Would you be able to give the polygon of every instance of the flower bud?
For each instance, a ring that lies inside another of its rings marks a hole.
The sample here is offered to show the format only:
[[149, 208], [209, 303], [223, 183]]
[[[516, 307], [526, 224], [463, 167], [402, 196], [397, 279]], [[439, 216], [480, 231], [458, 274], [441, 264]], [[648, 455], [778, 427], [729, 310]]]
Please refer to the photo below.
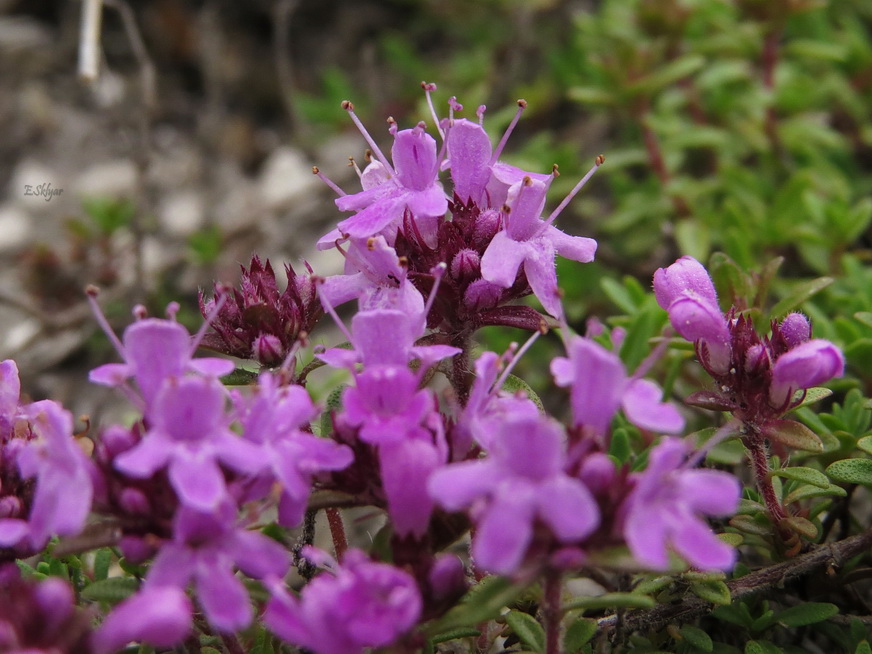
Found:
[[450, 271], [452, 277], [460, 282], [468, 282], [480, 277], [480, 266], [481, 260], [479, 254], [474, 250], [466, 248], [459, 251], [452, 260]]
[[137, 442], [130, 430], [117, 425], [113, 425], [104, 430], [101, 434], [100, 439], [100, 443], [110, 459], [132, 448]]
[[803, 315], [799, 313], [792, 313], [784, 318], [779, 327], [780, 333], [784, 340], [790, 348], [794, 348], [810, 339], [811, 333], [811, 326], [807, 318]]
[[489, 244], [495, 235], [500, 230], [501, 224], [501, 214], [498, 210], [492, 209], [487, 209], [480, 214], [476, 220], [473, 235], [473, 244], [477, 247], [483, 249]]
[[596, 494], [607, 491], [613, 485], [616, 474], [615, 465], [609, 456], [604, 453], [595, 452], [586, 457], [581, 466], [579, 477], [592, 492]]
[[464, 298], [464, 304], [471, 312], [486, 310], [494, 307], [497, 305], [502, 294], [502, 289], [496, 285], [482, 279], [478, 279], [470, 284], [467, 289]]
[[711, 279], [705, 268], [695, 259], [689, 256], [683, 256], [667, 268], [659, 268], [654, 275], [654, 290], [658, 304], [664, 309], [669, 310], [671, 305], [684, 293], [690, 292], [695, 294], [717, 307], [717, 295]]
[[769, 358], [767, 350], [762, 344], [756, 344], [749, 347], [745, 354], [745, 369], [747, 374], [754, 374], [762, 371], [768, 363]]
[[458, 597], [465, 592], [467, 585], [463, 565], [460, 559], [456, 555], [447, 554], [437, 558], [429, 573], [428, 577], [434, 597], [437, 601], [451, 597]]
[[271, 334], [265, 334], [261, 333], [254, 341], [252, 347], [252, 355], [260, 364], [270, 367], [280, 364], [283, 359], [283, 348], [280, 339]]
[[13, 495], [11, 495], [0, 498], [0, 519], [5, 518], [16, 518], [20, 516], [22, 512], [23, 506], [21, 499]]
[[146, 495], [138, 489], [129, 487], [123, 489], [120, 495], [119, 502], [124, 511], [132, 514], [145, 515], [149, 514], [151, 510], [151, 505]]
[[726, 321], [716, 304], [694, 293], [685, 293], [669, 305], [669, 316], [671, 324], [681, 336], [690, 341], [703, 341], [707, 348], [708, 358], [704, 363], [714, 372], [724, 374], [730, 367], [730, 332]]

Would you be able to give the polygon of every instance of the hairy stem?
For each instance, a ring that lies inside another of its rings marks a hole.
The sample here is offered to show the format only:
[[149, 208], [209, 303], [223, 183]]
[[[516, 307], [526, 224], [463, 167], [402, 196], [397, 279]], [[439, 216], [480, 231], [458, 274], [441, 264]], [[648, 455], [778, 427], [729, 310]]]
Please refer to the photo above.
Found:
[[[733, 602], [782, 585], [791, 580], [811, 573], [823, 567], [836, 568], [844, 562], [868, 550], [872, 545], [872, 527], [859, 534], [841, 541], [819, 546], [807, 553], [797, 557], [756, 571], [727, 583]], [[650, 610], [633, 611], [624, 618], [623, 625], [627, 632], [651, 629], [656, 630], [670, 623], [686, 623], [711, 611], [711, 603], [696, 597], [692, 597], [676, 604], [664, 604]], [[599, 629], [611, 628], [617, 625], [618, 615], [611, 615], [598, 620]]]
[[749, 435], [745, 440], [745, 444], [748, 448], [754, 475], [758, 489], [762, 495], [766, 506], [772, 520], [776, 526], [787, 517], [785, 509], [777, 497], [770, 474], [769, 459], [763, 438], [757, 431], [751, 431]]
[[560, 572], [547, 572], [545, 578], [543, 603], [541, 609], [545, 632], [546, 642], [546, 654], [560, 654], [561, 593], [562, 585], [562, 578]]
[[340, 510], [336, 508], [327, 508], [326, 513], [329, 527], [334, 546], [335, 554], [337, 559], [341, 559], [348, 548], [347, 540]]

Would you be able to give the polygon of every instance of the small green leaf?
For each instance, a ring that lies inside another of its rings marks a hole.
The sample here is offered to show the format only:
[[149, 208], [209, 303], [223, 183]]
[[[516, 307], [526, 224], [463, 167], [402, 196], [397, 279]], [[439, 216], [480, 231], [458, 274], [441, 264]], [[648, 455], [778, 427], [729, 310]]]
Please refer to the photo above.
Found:
[[539, 652], [543, 651], [545, 646], [545, 633], [543, 628], [535, 618], [528, 614], [517, 610], [511, 610], [505, 616], [506, 622], [524, 645], [534, 651]]
[[770, 642], [766, 641], [757, 641], [751, 640], [746, 643], [744, 652], [747, 654], [783, 654], [782, 650]]
[[94, 581], [100, 581], [105, 580], [107, 577], [113, 554], [109, 548], [103, 548], [96, 553], [94, 563]]
[[629, 593], [615, 592], [613, 593], [607, 593], [594, 597], [578, 597], [566, 603], [563, 607], [564, 611], [579, 609], [591, 610], [596, 609], [628, 608], [645, 609], [653, 608], [657, 603], [652, 597], [638, 593]]
[[537, 393], [522, 379], [514, 375], [510, 374], [503, 385], [503, 389], [511, 393], [523, 392], [530, 400], [534, 402], [542, 413], [544, 413], [545, 409], [543, 404]]
[[468, 627], [463, 627], [451, 630], [433, 636], [429, 641], [433, 644], [437, 644], [463, 638], [478, 637], [482, 634], [478, 629]]
[[342, 395], [347, 385], [342, 383], [331, 391], [327, 399], [325, 409], [321, 417], [321, 437], [328, 437], [333, 431], [332, 413], [341, 410], [342, 406]]
[[838, 614], [840, 609], [835, 604], [814, 602], [807, 602], [802, 604], [788, 608], [778, 614], [777, 619], [778, 622], [788, 627], [798, 627], [813, 624], [824, 621]]
[[789, 467], [771, 471], [769, 476], [775, 476], [798, 481], [816, 486], [822, 489], [827, 489], [831, 485], [829, 480], [825, 474], [812, 468], [806, 467]]
[[819, 292], [833, 283], [834, 279], [830, 277], [821, 277], [810, 281], [799, 284], [784, 298], [777, 303], [771, 310], [770, 315], [775, 318], [781, 317], [796, 309], [803, 303]]
[[872, 312], [856, 312], [853, 317], [860, 322], [867, 326], [872, 327]]
[[711, 580], [709, 581], [700, 581], [692, 583], [690, 586], [691, 591], [703, 600], [720, 605], [728, 605], [733, 601], [728, 587], [723, 581]]
[[795, 406], [792, 410], [807, 406], [811, 404], [815, 403], [832, 395], [833, 391], [827, 388], [821, 387], [816, 387], [808, 389], [797, 391], [797, 396], [802, 397], [803, 391], [805, 394], [804, 398], [801, 403]]
[[686, 54], [678, 57], [669, 63], [658, 67], [655, 71], [638, 80], [631, 85], [632, 89], [638, 92], [649, 93], [662, 89], [701, 70], [706, 64], [705, 58], [697, 54]]
[[670, 585], [674, 580], [673, 576], [665, 575], [659, 575], [643, 580], [634, 587], [633, 592], [650, 595]]
[[107, 602], [111, 604], [117, 603], [133, 595], [138, 589], [140, 584], [139, 580], [128, 577], [114, 577], [94, 582], [83, 589], [81, 594], [84, 598], [92, 601]]
[[854, 654], [872, 654], [872, 648], [867, 640], [864, 640], [860, 642], [855, 650]]
[[712, 640], [708, 634], [700, 628], [690, 625], [683, 625], [679, 632], [684, 639], [691, 645], [706, 652], [712, 652], [713, 648], [713, 644]]
[[805, 538], [809, 540], [814, 540], [818, 534], [818, 528], [810, 521], [799, 516], [790, 516], [780, 522], [779, 526], [787, 528]]
[[220, 379], [225, 386], [248, 386], [253, 384], [257, 381], [258, 373], [241, 368], [237, 368]]
[[566, 654], [577, 654], [582, 648], [587, 643], [594, 637], [597, 631], [597, 621], [590, 619], [579, 619], [567, 628], [564, 638], [564, 647]]
[[512, 602], [519, 595], [524, 591], [524, 587], [514, 583], [507, 578], [496, 576], [491, 576], [483, 579], [477, 584], [461, 599], [460, 603], [450, 610], [438, 620], [431, 624], [425, 633], [432, 635], [440, 634], [456, 628], [476, 625], [499, 615], [501, 609]]
[[836, 481], [844, 483], [868, 485], [872, 485], [872, 459], [858, 459], [844, 459], [833, 463], [827, 467], [826, 472], [828, 476]]
[[750, 629], [753, 620], [745, 604], [741, 603], [719, 606], [712, 611], [712, 616], [720, 620], [748, 629]]
[[792, 448], [814, 452], [823, 452], [824, 447], [820, 438], [806, 426], [801, 423], [791, 420], [771, 420], [765, 424], [761, 430], [762, 434], [767, 438]]
[[813, 486], [803, 485], [793, 490], [784, 498], [785, 506], [796, 502], [819, 497], [826, 497], [830, 496], [847, 497], [847, 492], [839, 486], [831, 483], [826, 489], [821, 489]]
[[868, 436], [861, 437], [857, 442], [857, 448], [865, 452], [872, 455], [872, 435]]

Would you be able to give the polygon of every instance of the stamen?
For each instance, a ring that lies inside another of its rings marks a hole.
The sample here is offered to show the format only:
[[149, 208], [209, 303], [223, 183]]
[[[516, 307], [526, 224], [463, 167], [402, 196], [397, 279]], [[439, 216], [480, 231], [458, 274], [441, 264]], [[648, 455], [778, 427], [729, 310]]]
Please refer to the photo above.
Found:
[[283, 376], [286, 375], [293, 376], [296, 365], [296, 355], [303, 346], [307, 344], [308, 340], [308, 334], [302, 330], [298, 335], [297, 340], [294, 341], [289, 350], [279, 369]]
[[[329, 301], [323, 294], [319, 293], [319, 298], [325, 310], [332, 318], [349, 343], [353, 344], [354, 340], [349, 330], [342, 321]], [[324, 279], [317, 276], [316, 281], [317, 284], [323, 284]]]
[[449, 107], [449, 124], [453, 123], [454, 119], [454, 112], [457, 111], [458, 112], [463, 110], [463, 105], [458, 102], [455, 96], [451, 96], [448, 101]]
[[389, 133], [395, 138], [398, 130], [398, 125], [396, 120], [390, 115], [386, 120], [389, 126]]
[[222, 286], [219, 290], [221, 294], [215, 300], [214, 304], [197, 332], [194, 336], [192, 341], [191, 354], [192, 358], [205, 335], [208, 328], [214, 322], [223, 306], [227, 302], [229, 295], [228, 290]]
[[122, 359], [126, 359], [124, 353], [125, 349], [122, 343], [110, 326], [101, 308], [96, 299], [100, 292], [99, 288], [94, 285], [88, 285], [85, 290], [88, 302], [97, 322], [117, 351]]
[[486, 110], [486, 105], [479, 105], [479, 106], [476, 110], [476, 114], [479, 120], [480, 125], [483, 126], [484, 115]]
[[425, 305], [424, 312], [425, 321], [433, 305], [442, 279], [447, 268], [447, 264], [445, 262], [441, 262], [430, 270], [435, 279], [426, 303]]
[[353, 167], [358, 177], [358, 178], [362, 178], [362, 172], [355, 160], [353, 156], [349, 156], [348, 159], [349, 161], [348, 166]]
[[148, 313], [146, 308], [143, 304], [138, 304], [133, 307], [132, 314], [136, 320], [142, 320], [148, 317]]
[[[329, 187], [341, 197], [347, 195], [343, 190], [330, 179], [320, 171], [320, 170], [317, 166], [313, 166], [312, 169], [313, 174], [317, 176]], [[353, 166], [353, 158], [349, 156], [349, 159], [352, 163]], [[358, 169], [358, 175], [360, 175], [360, 171]]]
[[[540, 336], [547, 332], [547, 327], [542, 331], [535, 331], [530, 337], [511, 357], [508, 364], [494, 384], [492, 392], [497, 392], [502, 388], [511, 372], [519, 360]], [[514, 346], [517, 347], [517, 343], [513, 343]]]
[[180, 303], [173, 301], [168, 304], [166, 310], [166, 314], [168, 319], [176, 323], [178, 313], [180, 309]]
[[392, 167], [371, 136], [365, 128], [360, 120], [354, 112], [354, 105], [349, 101], [342, 101], [341, 107], [347, 111], [355, 125], [361, 133], [378, 159], [385, 165], [388, 170], [394, 172]]
[[557, 217], [587, 182], [604, 162], [605, 160], [603, 155], [597, 155], [594, 165], [580, 181], [576, 185], [558, 206], [543, 223], [542, 228], [546, 227], [552, 224]]
[[440, 137], [444, 140], [445, 134], [440, 126], [440, 122], [436, 113], [431, 94], [431, 92], [437, 90], [437, 87], [435, 83], [428, 83], [422, 80], [421, 86], [425, 93], [426, 101]]
[[497, 161], [505, 146], [510, 135], [519, 121], [520, 117], [527, 105], [526, 101], [522, 99], [517, 100], [518, 110], [496, 148], [494, 151], [489, 163], [492, 165]]

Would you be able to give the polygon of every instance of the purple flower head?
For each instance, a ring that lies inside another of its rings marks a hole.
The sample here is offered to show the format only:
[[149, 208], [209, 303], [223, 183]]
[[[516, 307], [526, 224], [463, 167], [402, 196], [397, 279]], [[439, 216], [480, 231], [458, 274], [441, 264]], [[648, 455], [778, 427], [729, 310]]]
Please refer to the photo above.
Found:
[[91, 290], [89, 296], [95, 315], [109, 338], [115, 345], [125, 362], [121, 364], [105, 364], [91, 371], [90, 380], [95, 383], [126, 388], [126, 381], [132, 377], [136, 382], [142, 395], [146, 411], [152, 404], [166, 379], [180, 377], [190, 371], [206, 376], [219, 377], [230, 373], [235, 366], [231, 361], [215, 358], [192, 358], [196, 345], [185, 328], [174, 319], [179, 305], [171, 304], [167, 311], [169, 319], [144, 318], [144, 311], [139, 306], [136, 311], [138, 320], [125, 329], [122, 342], [117, 339], [100, 311], [95, 299], [96, 291]]
[[339, 197], [335, 202], [340, 211], [356, 211], [355, 215], [340, 222], [337, 228], [320, 239], [318, 249], [328, 249], [347, 236], [363, 240], [381, 234], [392, 244], [404, 214], [408, 210], [423, 227], [429, 225], [432, 231], [433, 219], [444, 215], [447, 208], [447, 200], [438, 179], [439, 167], [435, 140], [425, 132], [423, 122], [411, 129], [397, 131], [393, 124], [390, 131], [394, 137], [392, 152], [393, 167], [355, 117], [352, 104], [346, 101], [343, 105], [361, 129], [382, 167], [367, 177], [365, 190], [358, 193]]
[[149, 571], [144, 586], [144, 592], [152, 592], [156, 589], [167, 588], [185, 589], [189, 583], [193, 583], [198, 601], [211, 625], [222, 632], [234, 632], [247, 626], [252, 620], [252, 609], [248, 593], [240, 579], [234, 575], [233, 568], [237, 567], [245, 574], [256, 579], [284, 576], [289, 566], [289, 553], [280, 544], [258, 532], [247, 530], [236, 525], [236, 507], [229, 502], [224, 502], [211, 513], [203, 513], [182, 506], [176, 515], [173, 540], [163, 545]]
[[699, 261], [689, 256], [683, 256], [667, 268], [659, 268], [654, 275], [654, 288], [657, 301], [660, 306], [667, 310], [672, 303], [687, 292], [691, 292], [703, 300], [716, 305], [717, 301], [717, 295], [712, 281], [708, 273]]
[[422, 608], [422, 600], [414, 579], [403, 571], [390, 565], [372, 562], [362, 551], [352, 549], [346, 552], [342, 564], [322, 573], [306, 585], [298, 598], [289, 594], [281, 584], [275, 583], [272, 588], [272, 598], [267, 606], [264, 621], [269, 629], [285, 640], [319, 654], [362, 654], [365, 648], [385, 647], [395, 642], [418, 622]]
[[567, 475], [564, 470], [566, 456], [564, 435], [557, 424], [543, 417], [511, 417], [498, 424], [486, 459], [452, 464], [433, 473], [429, 483], [430, 493], [441, 506], [450, 511], [458, 511], [471, 507], [477, 528], [472, 551], [476, 560], [483, 568], [499, 574], [511, 574], [520, 566], [534, 536], [534, 527], [537, 521], [546, 525], [556, 541], [563, 544], [578, 542], [594, 531], [600, 522], [599, 509], [589, 490], [582, 482]]
[[784, 406], [792, 396], [794, 391], [813, 387], [844, 374], [845, 361], [842, 352], [830, 342], [822, 339], [814, 339], [805, 341], [778, 357], [772, 368], [772, 381], [769, 391], [770, 401], [773, 406]]
[[0, 518], [0, 547], [11, 547], [25, 541], [37, 550], [43, 548], [52, 535], [76, 535], [82, 528], [90, 510], [93, 491], [88, 459], [74, 440], [72, 415], [57, 403], [48, 399], [22, 407], [21, 414], [30, 425], [30, 439], [23, 442], [17, 439], [0, 450], [3, 456], [13, 455], [22, 479], [36, 479], [36, 484], [27, 518], [21, 516]]
[[219, 462], [236, 471], [245, 474], [257, 473], [265, 464], [261, 450], [256, 445], [233, 434], [228, 427], [229, 419], [225, 412], [226, 392], [217, 381], [195, 377], [187, 377], [179, 379], [169, 379], [155, 398], [151, 428], [136, 446], [115, 458], [115, 468], [134, 478], [147, 478], [166, 466], [170, 481], [182, 504], [205, 511], [213, 510], [227, 495], [224, 477]]
[[303, 430], [319, 414], [305, 389], [299, 386], [279, 386], [276, 377], [268, 373], [261, 373], [257, 388], [252, 398], [244, 399], [237, 394], [236, 401], [244, 438], [258, 446], [268, 469], [264, 474], [278, 481], [281, 486], [279, 505], [279, 523], [288, 527], [297, 526], [302, 520], [311, 490], [313, 477], [320, 472], [342, 470], [352, 462], [353, 454], [350, 448], [325, 438], [319, 438]]
[[589, 262], [593, 260], [596, 249], [596, 241], [588, 238], [570, 236], [549, 224], [554, 216], [543, 222], [541, 216], [549, 183], [535, 180], [528, 176], [510, 187], [506, 206], [505, 229], [495, 235], [481, 259], [481, 270], [482, 278], [504, 288], [510, 288], [515, 282], [521, 264], [531, 289], [547, 312], [556, 317], [562, 315], [555, 265], [555, 254], [580, 262]]
[[336, 307], [350, 300], [360, 298], [361, 304], [372, 308], [379, 304], [402, 311], [414, 316], [419, 316], [423, 326], [425, 302], [422, 295], [407, 278], [407, 269], [405, 261], [401, 261], [393, 247], [389, 246], [382, 235], [364, 240], [352, 239], [346, 256], [346, 274], [327, 277], [319, 288], [320, 299], [331, 307]]
[[[200, 346], [243, 359], [253, 359], [266, 366], [276, 366], [282, 363], [295, 343], [311, 332], [322, 313], [310, 267], [306, 264], [308, 276], [298, 275], [290, 265], [284, 265], [288, 283], [284, 291], [279, 290], [275, 273], [268, 259], [264, 264], [255, 254], [248, 269], [241, 265], [242, 277], [238, 289], [215, 284], [212, 299], [206, 300], [203, 291], [199, 295], [200, 310], [204, 318], [208, 319], [215, 314], [210, 326], [212, 330], [203, 336]], [[220, 306], [216, 303], [223, 297], [225, 301]]]
[[17, 567], [12, 563], [0, 565], [0, 652], [15, 654], [77, 654], [90, 651], [89, 644], [91, 617], [75, 607], [73, 590], [67, 582], [55, 577], [50, 577], [40, 582], [22, 579]]
[[780, 333], [789, 347], [794, 348], [811, 339], [811, 325], [808, 319], [803, 315], [799, 313], [791, 313], [784, 318], [780, 324]]
[[161, 648], [171, 648], [179, 643], [191, 633], [193, 610], [191, 602], [183, 590], [172, 587], [153, 587], [142, 590], [116, 606], [103, 622], [93, 638], [94, 654], [111, 654], [122, 649], [129, 643], [135, 641]]
[[694, 567], [703, 570], [729, 570], [735, 562], [735, 550], [715, 536], [700, 515], [715, 516], [729, 516], [738, 508], [741, 486], [736, 478], [726, 472], [707, 470], [694, 470], [682, 468], [687, 450], [685, 444], [677, 438], [665, 439], [651, 451], [648, 466], [643, 472], [634, 474], [636, 484], [622, 508], [625, 516], [623, 532], [631, 552], [640, 563], [652, 569], [669, 569], [668, 551], [672, 549]]
[[590, 427], [598, 434], [605, 433], [619, 407], [623, 409], [630, 422], [641, 428], [663, 433], [679, 433], [683, 428], [685, 422], [674, 406], [661, 401], [662, 392], [656, 384], [646, 380], [627, 377], [623, 364], [618, 356], [590, 339], [574, 336], [567, 343], [569, 358], [557, 357], [551, 361], [551, 371], [558, 386], [571, 386], [571, 401], [574, 425]]

